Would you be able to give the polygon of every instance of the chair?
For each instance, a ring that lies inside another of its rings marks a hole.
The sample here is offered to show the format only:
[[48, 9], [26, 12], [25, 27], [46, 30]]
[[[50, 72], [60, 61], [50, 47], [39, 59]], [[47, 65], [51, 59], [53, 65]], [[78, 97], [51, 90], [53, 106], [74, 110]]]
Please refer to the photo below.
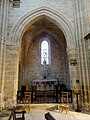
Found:
[[24, 103], [31, 103], [31, 92], [24, 92]]
[[66, 115], [68, 110], [69, 112], [69, 107], [68, 96], [68, 92], [63, 92], [61, 93], [62, 97], [61, 102], [62, 102], [59, 106], [59, 112], [61, 112], [62, 114], [64, 108], [65, 110], [66, 108]]
[[13, 120], [25, 120], [25, 115], [23, 115], [27, 112], [25, 111], [14, 111], [14, 115]]
[[11, 120], [13, 116], [13, 120], [25, 120], [25, 115], [26, 111], [22, 110], [19, 110], [23, 107], [21, 106], [14, 107], [16, 106], [14, 106], [8, 119], [9, 120]]

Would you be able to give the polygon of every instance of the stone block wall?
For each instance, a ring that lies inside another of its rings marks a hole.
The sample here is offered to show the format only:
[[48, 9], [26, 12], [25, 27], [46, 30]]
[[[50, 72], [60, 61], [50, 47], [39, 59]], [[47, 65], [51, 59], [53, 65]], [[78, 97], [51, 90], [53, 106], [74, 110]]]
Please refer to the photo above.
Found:
[[19, 61], [18, 57], [19, 59], [17, 52], [18, 52], [16, 48], [13, 46], [14, 47], [10, 46], [7, 46], [6, 49], [6, 55], [5, 55], [7, 59], [5, 61], [5, 75], [4, 80], [5, 78], [4, 85], [4, 90], [3, 88], [4, 92], [4, 102], [5, 102], [3, 106], [6, 107], [11, 106], [15, 103], [17, 94], [15, 93], [17, 93], [18, 85], [18, 77], [17, 79], [18, 73], [18, 59]]
[[88, 20], [90, 26], [90, 0], [87, 0], [87, 6], [88, 16]]
[[[15, 39], [10, 38], [10, 35], [13, 29], [13, 28], [18, 26], [18, 23], [26, 14], [34, 12], [40, 8], [40, 7], [45, 8], [45, 7], [49, 8], [60, 15], [62, 15], [69, 21], [71, 26], [72, 26], [74, 34], [74, 36], [72, 39], [75, 37], [74, 45], [76, 46], [77, 54], [76, 56], [78, 60], [78, 78], [79, 76], [81, 87], [84, 89], [81, 89], [82, 99], [84, 105], [88, 102], [87, 99], [88, 94], [86, 86], [86, 81], [89, 81], [88, 76], [88, 72], [87, 65], [86, 50], [85, 46], [84, 37], [85, 33], [89, 30], [90, 27], [88, 27], [90, 23], [90, 0], [55, 0], [20, 0], [20, 7], [16, 8], [13, 5], [11, 1], [7, 0], [1, 0], [0, 3], [0, 47], [0, 68], [3, 70], [0, 70], [2, 72], [0, 75], [0, 84], [3, 86], [0, 86], [1, 89], [0, 92], [4, 93], [3, 95], [7, 96], [7, 91], [10, 98], [11, 95], [11, 100], [13, 97], [13, 99], [17, 97], [15, 97], [18, 84], [18, 80], [17, 76], [18, 72], [18, 62], [19, 64], [17, 53], [14, 54], [10, 52], [14, 52], [12, 48], [12, 47], [17, 49], [17, 46], [14, 46], [16, 41], [13, 40]], [[60, 69], [63, 67], [58, 67], [58, 63], [57, 61], [53, 61], [53, 65], [51, 69], [52, 71], [53, 72], [54, 72], [53, 68], [61, 70]], [[9, 45], [11, 47], [10, 51], [8, 51], [7, 45]], [[59, 61], [60, 57], [55, 54], [56, 55], [52, 57], [57, 57]], [[38, 72], [38, 63], [35, 67]], [[64, 69], [62, 74], [66, 75], [65, 74], [65, 69]], [[57, 62], [57, 66], [54, 66], [54, 63]], [[21, 42], [17, 36], [17, 41]], [[66, 22], [65, 19], [62, 19], [62, 21]], [[31, 51], [35, 53], [38, 51]], [[71, 31], [69, 34], [73, 33], [72, 32], [72, 29]], [[70, 26], [68, 25], [66, 26], [70, 28]], [[55, 53], [55, 48], [53, 48], [53, 49]], [[37, 61], [38, 55], [37, 57], [35, 56]], [[33, 59], [34, 57], [32, 53]], [[10, 91], [10, 87], [12, 88]], [[35, 63], [34, 59], [33, 60]], [[30, 60], [29, 63], [31, 62]], [[12, 80], [13, 78], [13, 82]], [[85, 96], [85, 100], [84, 98]]]
[[[8, 28], [7, 30], [8, 34], [9, 34], [13, 26], [17, 24], [20, 19], [22, 19], [22, 17], [28, 13], [33, 12], [37, 9], [41, 7], [47, 7], [52, 9], [58, 13], [62, 14], [63, 15], [69, 20], [72, 22], [74, 21], [73, 12], [73, 0], [67, 0], [69, 1], [63, 0], [55, 0], [57, 1], [51, 0], [41, 0], [43, 1], [39, 0], [33, 0], [35, 1], [31, 0], [20, 0], [20, 7], [18, 8], [14, 8], [11, 1], [10, 3], [9, 1], [9, 5], [8, 18]], [[9, 40], [6, 42], [11, 44], [13, 41], [12, 42]]]
[[[20, 86], [23, 85], [28, 85], [33, 81], [31, 80], [37, 79], [41, 77], [42, 77], [43, 80], [44, 77], [44, 69], [42, 64], [41, 63], [41, 46], [40, 46], [41, 44], [40, 39], [32, 40], [31, 39], [31, 44], [28, 50], [27, 49], [30, 39], [29, 31], [27, 34], [24, 34], [22, 42], [21, 51], [20, 65], [19, 80]], [[64, 83], [68, 83], [70, 82], [69, 78], [69, 74], [68, 69], [69, 69], [67, 65], [69, 63], [65, 62], [67, 61], [67, 52], [64, 56], [63, 54], [63, 60], [62, 58], [62, 54], [60, 48], [60, 47], [57, 43], [56, 44], [54, 40], [50, 39], [49, 38], [50, 46], [50, 62], [48, 66], [47, 64], [47, 73], [48, 71], [47, 76], [50, 77], [57, 78], [60, 82], [62, 81]], [[65, 51], [65, 48], [63, 48], [63, 51]]]

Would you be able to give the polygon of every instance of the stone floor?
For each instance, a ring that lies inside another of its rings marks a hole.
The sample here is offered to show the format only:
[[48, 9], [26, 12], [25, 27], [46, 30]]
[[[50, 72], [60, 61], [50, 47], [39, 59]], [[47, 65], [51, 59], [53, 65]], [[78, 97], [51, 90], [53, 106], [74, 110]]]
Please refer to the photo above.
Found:
[[70, 111], [66, 114], [65, 110], [63, 113], [59, 113], [59, 111], [55, 111], [57, 112], [53, 111], [41, 110], [31, 110], [31, 112], [30, 113], [25, 115], [26, 120], [45, 120], [45, 116], [44, 118], [45, 113], [49, 112], [56, 120], [90, 120], [90, 115], [81, 113], [74, 112]]
[[[52, 110], [54, 109], [48, 109], [52, 107], [49, 107], [53, 105], [48, 106], [44, 105], [33, 105], [35, 106], [31, 106], [31, 108], [30, 113], [28, 110], [26, 114], [25, 112], [25, 120], [45, 120], [45, 115], [48, 111], [56, 120], [90, 120], [90, 113], [87, 113], [77, 112], [70, 110], [66, 115], [66, 113], [65, 109], [62, 113], [59, 113], [59, 110], [54, 110], [56, 109]], [[8, 118], [6, 117], [4, 118], [0, 118], [0, 120], [8, 120]], [[53, 106], [52, 108], [54, 108]]]

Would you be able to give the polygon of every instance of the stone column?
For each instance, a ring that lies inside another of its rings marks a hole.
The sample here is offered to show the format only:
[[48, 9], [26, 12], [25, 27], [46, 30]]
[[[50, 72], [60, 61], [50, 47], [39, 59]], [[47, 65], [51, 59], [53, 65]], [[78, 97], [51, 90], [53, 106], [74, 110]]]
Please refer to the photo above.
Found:
[[70, 46], [69, 46], [67, 50], [68, 55], [69, 67], [70, 81], [70, 87], [72, 91], [73, 101], [73, 108], [75, 108], [75, 100], [76, 100], [74, 91], [77, 89], [76, 86], [76, 81], [79, 80], [78, 75], [78, 66], [76, 54], [76, 49], [74, 45]]
[[6, 46], [2, 44], [1, 45], [1, 51], [0, 52], [1, 52], [0, 56], [1, 54], [0, 58], [1, 56], [0, 63], [0, 90], [1, 94], [0, 98], [1, 96], [1, 102], [0, 100], [1, 104], [0, 102], [1, 106], [1, 107], [5, 107], [4, 106], [3, 102], [4, 104], [4, 88], [5, 74], [5, 52]]
[[0, 3], [0, 106], [3, 107], [4, 93], [3, 89], [4, 91], [3, 87], [4, 89], [4, 84], [5, 70], [4, 72], [5, 66], [5, 56], [6, 42], [7, 31], [7, 27], [8, 13], [8, 0], [1, 0]]
[[[88, 75], [88, 79], [87, 83], [86, 87], [87, 85], [88, 97], [87, 95], [88, 104], [85, 106], [87, 106], [86, 110], [88, 108], [89, 111], [90, 109], [90, 33], [86, 36], [85, 37], [86, 40], [85, 40], [87, 51], [87, 65], [88, 63], [87, 67], [88, 73], [87, 72]], [[88, 37], [88, 35], [89, 35], [89, 36]]]
[[86, 31], [87, 28], [88, 30], [87, 21], [87, 16], [84, 15], [87, 15], [86, 11], [87, 7], [85, 2], [87, 1], [83, 0], [75, 0], [74, 3], [74, 8], [75, 24], [75, 28], [76, 42], [77, 50], [78, 66], [78, 71], [79, 77], [81, 88], [81, 93], [82, 107], [83, 105], [85, 109], [85, 107], [87, 102], [88, 93], [86, 83], [87, 85], [88, 77], [87, 65], [86, 52], [85, 43], [84, 39], [84, 35]]
[[73, 90], [75, 85], [77, 78], [78, 80], [77, 67], [77, 61], [76, 54], [76, 50], [75, 45], [74, 47], [73, 45], [69, 47], [67, 51], [68, 53], [69, 69], [70, 77], [70, 81], [71, 87]]
[[12, 46], [8, 45], [7, 47], [6, 45], [6, 54], [5, 58], [6, 56], [5, 65], [5, 74], [4, 89], [4, 97], [6, 101], [4, 102], [6, 102], [6, 106], [4, 107], [13, 106], [16, 102], [16, 98], [18, 87], [18, 68], [19, 58], [19, 54], [17, 53], [19, 53], [18, 49], [14, 46]]

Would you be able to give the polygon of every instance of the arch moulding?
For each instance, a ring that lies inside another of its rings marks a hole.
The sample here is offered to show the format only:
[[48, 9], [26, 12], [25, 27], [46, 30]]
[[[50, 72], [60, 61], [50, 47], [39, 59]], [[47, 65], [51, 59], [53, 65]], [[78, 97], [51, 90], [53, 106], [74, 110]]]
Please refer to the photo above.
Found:
[[30, 25], [36, 21], [37, 21], [40, 16], [46, 16], [47, 19], [52, 22], [60, 28], [65, 36], [67, 44], [67, 47], [73, 46], [75, 41], [74, 32], [71, 21], [70, 21], [64, 16], [60, 13], [58, 13], [58, 12], [46, 7], [42, 7], [37, 9], [36, 9], [28, 13], [20, 19], [12, 29], [10, 36], [10, 38], [13, 44], [14, 45], [18, 47], [20, 47], [21, 39], [24, 33], [28, 28], [29, 26], [30, 28]]
[[[49, 8], [45, 7], [41, 7], [41, 8], [36, 9], [28, 13], [19, 20], [17, 24], [16, 22], [16, 25], [12, 28], [11, 33], [9, 37], [9, 38], [13, 44], [13, 46], [17, 49], [21, 48], [21, 43], [22, 37], [26, 30], [27, 31], [29, 29], [30, 25], [31, 25], [39, 19], [39, 17], [43, 16], [47, 17], [45, 18], [47, 19], [59, 27], [63, 33], [65, 37], [67, 44], [67, 49], [72, 47], [72, 45], [73, 47], [75, 42], [74, 31], [72, 25], [72, 23], [65, 17], [61, 14]], [[16, 55], [19, 53], [20, 55], [20, 52], [18, 52], [15, 54], [18, 59], [16, 59], [18, 60], [14, 62], [17, 63], [17, 66], [15, 70], [16, 76], [16, 77], [17, 78], [13, 77], [14, 78], [12, 82], [14, 83], [14, 81], [15, 83], [17, 79], [18, 82], [18, 69], [17, 71], [18, 67], [19, 59], [19, 55]], [[17, 86], [17, 84], [14, 84], [14, 89], [12, 88], [13, 89], [9, 92], [13, 92], [11, 91], [15, 92], [13, 94], [13, 99], [16, 99]], [[11, 75], [14, 76], [15, 74]]]

